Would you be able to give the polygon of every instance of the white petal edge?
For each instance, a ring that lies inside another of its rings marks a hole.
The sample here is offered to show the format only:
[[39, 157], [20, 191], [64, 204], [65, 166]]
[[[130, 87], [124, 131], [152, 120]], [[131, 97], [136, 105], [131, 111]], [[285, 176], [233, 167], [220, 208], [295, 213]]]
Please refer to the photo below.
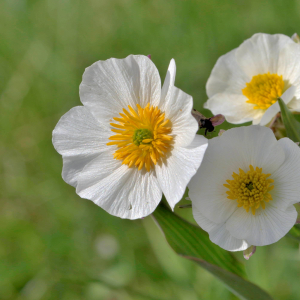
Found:
[[194, 148], [190, 147], [188, 148], [178, 147], [173, 149], [171, 153], [164, 159], [155, 166], [156, 175], [160, 186], [170, 206], [173, 210], [176, 203], [180, 201], [186, 189], [187, 185], [191, 178], [196, 172], [200, 165], [204, 154], [207, 147], [207, 140], [205, 137], [197, 135], [192, 143], [195, 147]]
[[246, 103], [247, 99], [244, 95], [231, 94], [224, 92], [226, 93], [220, 93], [216, 94], [207, 101], [204, 105], [204, 107], [212, 111], [213, 115], [221, 114], [225, 116], [226, 120], [230, 123], [235, 124], [239, 124], [255, 120], [260, 118], [263, 114], [262, 110], [257, 110], [253, 109], [253, 104]]
[[250, 39], [245, 40], [238, 48], [236, 51], [236, 59], [241, 69], [250, 79], [254, 76], [260, 74], [271, 73], [277, 73], [279, 64], [279, 56], [282, 49], [288, 46], [288, 44], [295, 44], [290, 37], [280, 34], [271, 35], [269, 34], [258, 33], [253, 35]]
[[185, 93], [181, 90], [173, 86], [172, 92], [172, 96], [166, 105], [164, 110], [165, 114], [165, 118], [170, 120], [171, 124], [172, 131], [171, 133], [174, 137], [174, 147], [184, 147], [189, 146], [194, 139], [197, 132], [199, 128], [198, 124], [196, 120], [191, 113], [193, 106], [193, 100], [191, 96]]
[[204, 216], [198, 209], [193, 207], [193, 215], [195, 220], [201, 228], [208, 232], [210, 240], [222, 248], [228, 251], [242, 251], [246, 249], [250, 246], [247, 241], [233, 237], [226, 228], [225, 223], [218, 224], [211, 221]]
[[77, 183], [77, 178], [85, 165], [98, 156], [101, 152], [105, 151], [109, 148], [106, 144], [111, 133], [97, 121], [89, 111], [88, 109], [82, 106], [78, 106], [73, 108], [64, 115], [61, 118], [53, 131], [53, 144], [58, 153], [60, 153], [63, 157], [63, 164], [62, 177], [64, 181], [73, 186], [76, 187]]
[[85, 155], [67, 156], [63, 156], [63, 164], [62, 177], [65, 182], [75, 187], [77, 186], [78, 178], [79, 177], [81, 172], [85, 166], [99, 155], [101, 155], [98, 153], [94, 153], [96, 154]]
[[245, 239], [250, 245], [259, 246], [269, 245], [276, 242], [280, 239], [285, 236], [295, 223], [297, 218], [297, 212], [294, 206], [292, 205], [283, 210], [277, 208], [268, 202], [264, 211], [262, 208], [257, 209], [255, 216], [249, 210], [248, 214], [245, 209], [241, 207], [227, 220], [226, 225], [227, 230], [229, 230], [230, 234], [239, 239]]
[[170, 100], [172, 96], [172, 90], [174, 86], [176, 73], [176, 66], [175, 61], [173, 58], [170, 62], [167, 72], [161, 92], [161, 101], [160, 105], [163, 110], [165, 110], [165, 108]]
[[217, 61], [214, 67], [206, 84], [206, 91], [209, 98], [213, 97], [215, 94], [227, 92], [227, 93], [238, 94], [242, 95], [242, 89], [246, 86], [246, 82], [249, 82], [251, 79], [242, 71], [237, 62], [235, 55], [236, 49], [235, 49], [220, 57]]
[[79, 196], [93, 201], [96, 204], [101, 207], [109, 213], [120, 218], [135, 219], [144, 217], [152, 213], [159, 203], [162, 196], [162, 192], [155, 176], [154, 172], [138, 171], [138, 168], [129, 168], [125, 165], [122, 165], [120, 161], [113, 159], [111, 153], [105, 152], [89, 163], [82, 171], [78, 180], [78, 185], [76, 191]]
[[285, 161], [281, 165], [270, 177], [270, 178], [274, 179], [274, 188], [271, 192], [273, 199], [272, 204], [277, 207], [284, 209], [293, 204], [300, 202], [300, 148], [292, 141], [288, 138], [283, 138], [278, 141], [280, 146], [281, 146], [285, 153]]
[[96, 118], [108, 126], [113, 117], [117, 117], [120, 112], [122, 112], [123, 108], [128, 109], [128, 104], [136, 110], [136, 104], [140, 104], [144, 108], [148, 102], [152, 105], [156, 106], [159, 104], [161, 95], [161, 83], [158, 71], [156, 67], [148, 57], [140, 55], [131, 55], [123, 59], [112, 58], [105, 61], [98, 61], [86, 69], [83, 75], [82, 83], [80, 85], [80, 98], [82, 103], [89, 108]]
[[65, 114], [61, 118], [53, 131], [52, 141], [57, 152], [64, 156], [88, 155], [92, 155], [96, 153], [100, 153], [107, 150], [108, 148], [107, 144], [109, 136], [111, 136], [111, 132], [94, 118], [88, 109], [82, 106], [78, 106], [71, 109]]
[[294, 85], [296, 87], [295, 96], [298, 101], [300, 101], [300, 45], [295, 43], [291, 43], [284, 47], [280, 53], [278, 65], [278, 74], [283, 76], [284, 81], [286, 86]]

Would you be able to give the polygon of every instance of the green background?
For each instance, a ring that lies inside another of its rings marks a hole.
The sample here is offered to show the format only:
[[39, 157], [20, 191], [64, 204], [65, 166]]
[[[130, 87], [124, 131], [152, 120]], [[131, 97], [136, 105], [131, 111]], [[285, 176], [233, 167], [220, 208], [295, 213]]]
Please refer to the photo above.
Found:
[[[130, 54], [150, 54], [160, 73], [164, 79], [170, 59], [174, 58], [177, 65], [176, 85], [194, 98], [195, 108], [200, 110], [206, 98], [205, 83], [218, 57], [236, 47], [256, 32], [292, 34], [300, 30], [300, 1], [227, 0], [191, 1], [75, 0], [0, 0], [0, 180], [0, 299], [35, 300], [57, 299], [112, 300], [158, 300], [237, 299], [209, 274], [191, 262], [176, 256], [169, 247], [151, 217], [135, 221], [124, 220], [111, 216], [91, 202], [77, 196], [74, 189], [61, 179], [62, 159], [52, 146], [51, 133], [60, 117], [74, 106], [80, 105], [78, 89], [84, 69], [96, 61], [112, 57], [123, 58]], [[257, 253], [248, 261], [244, 261], [249, 279], [268, 291], [276, 299], [292, 300], [299, 299], [300, 258], [298, 242], [284, 238], [274, 245], [258, 248]], [[187, 209], [179, 212], [192, 221], [191, 211]], [[243, 260], [241, 252], [236, 255]], [[209, 111], [201, 110], [209, 116]]]

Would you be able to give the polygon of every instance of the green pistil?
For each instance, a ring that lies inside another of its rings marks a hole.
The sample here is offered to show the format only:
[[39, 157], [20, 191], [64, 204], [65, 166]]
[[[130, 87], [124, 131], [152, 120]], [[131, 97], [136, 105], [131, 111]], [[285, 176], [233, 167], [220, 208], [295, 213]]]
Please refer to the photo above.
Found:
[[251, 191], [252, 190], [254, 189], [253, 183], [251, 182], [250, 182], [246, 184], [246, 188]]
[[141, 144], [144, 139], [152, 139], [153, 137], [152, 132], [150, 130], [146, 129], [136, 129], [133, 136], [133, 143], [138, 146]]

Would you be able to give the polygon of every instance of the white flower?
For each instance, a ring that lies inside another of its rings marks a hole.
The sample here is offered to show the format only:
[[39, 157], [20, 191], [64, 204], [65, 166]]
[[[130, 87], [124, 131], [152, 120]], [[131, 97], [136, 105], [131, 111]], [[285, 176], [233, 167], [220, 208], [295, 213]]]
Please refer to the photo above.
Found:
[[276, 140], [271, 129], [260, 126], [251, 125], [247, 127], [241, 127], [228, 130], [220, 136], [209, 140], [207, 149], [199, 169], [188, 185], [190, 198], [192, 202], [194, 218], [203, 229], [208, 232], [212, 242], [229, 251], [238, 251], [247, 249], [251, 246], [262, 246], [276, 242], [286, 234], [296, 222], [297, 214], [294, 204], [300, 201], [300, 149], [294, 142], [287, 138]]
[[171, 60], [165, 81], [162, 89], [158, 70], [148, 57], [139, 55], [135, 56], [131, 55], [124, 59], [109, 59], [105, 61], [98, 61], [86, 69], [80, 88], [80, 98], [84, 106], [78, 106], [73, 108], [62, 117], [53, 131], [53, 143], [55, 148], [63, 157], [63, 169], [62, 176], [65, 181], [76, 188], [76, 192], [80, 197], [89, 199], [111, 214], [123, 218], [134, 219], [144, 217], [152, 213], [160, 201], [163, 192], [172, 209], [184, 194], [188, 182], [195, 173], [201, 162], [207, 145], [207, 140], [201, 136], [195, 136], [198, 129], [198, 124], [191, 114], [193, 98], [174, 86], [176, 68], [175, 61]]
[[215, 114], [223, 114], [228, 122], [236, 124], [252, 121], [255, 124], [266, 125], [280, 110], [277, 100], [280, 96], [292, 111], [300, 112], [300, 44], [295, 43], [290, 37], [279, 34], [273, 35], [258, 33], [242, 43], [239, 47], [220, 57], [213, 69], [207, 83], [206, 88], [209, 99], [203, 107], [210, 109]]

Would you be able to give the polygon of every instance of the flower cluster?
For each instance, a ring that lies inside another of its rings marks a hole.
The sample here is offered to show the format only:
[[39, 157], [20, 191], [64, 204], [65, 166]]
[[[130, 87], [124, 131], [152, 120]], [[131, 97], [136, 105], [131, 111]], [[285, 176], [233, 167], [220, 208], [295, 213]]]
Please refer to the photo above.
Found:
[[[208, 118], [193, 110], [192, 97], [175, 87], [176, 62], [171, 60], [163, 86], [156, 66], [149, 57], [141, 55], [131, 55], [124, 59], [111, 59], [96, 62], [85, 70], [80, 88], [80, 98], [83, 106], [74, 107], [60, 119], [53, 132], [53, 145], [63, 158], [62, 178], [76, 188], [76, 192], [80, 197], [91, 200], [112, 215], [130, 219], [142, 218], [152, 213], [160, 202], [163, 193], [172, 210], [182, 198], [188, 185], [194, 219], [209, 235], [212, 242], [229, 251], [245, 250], [252, 246], [268, 245], [277, 241], [285, 235], [296, 222], [297, 214], [294, 204], [300, 201], [300, 151], [298, 146], [288, 138], [276, 139], [272, 130], [264, 125], [273, 123], [280, 110], [278, 99], [282, 100], [292, 112], [300, 112], [300, 45], [293, 39], [283, 35], [256, 34], [235, 49], [219, 58], [206, 84], [208, 99], [204, 106], [216, 116]], [[196, 134], [199, 128], [205, 128], [205, 134], [213, 131], [215, 126], [219, 125], [226, 119], [229, 123], [238, 124], [252, 121], [253, 125], [230, 129], [219, 136], [208, 140], [205, 136]]]

